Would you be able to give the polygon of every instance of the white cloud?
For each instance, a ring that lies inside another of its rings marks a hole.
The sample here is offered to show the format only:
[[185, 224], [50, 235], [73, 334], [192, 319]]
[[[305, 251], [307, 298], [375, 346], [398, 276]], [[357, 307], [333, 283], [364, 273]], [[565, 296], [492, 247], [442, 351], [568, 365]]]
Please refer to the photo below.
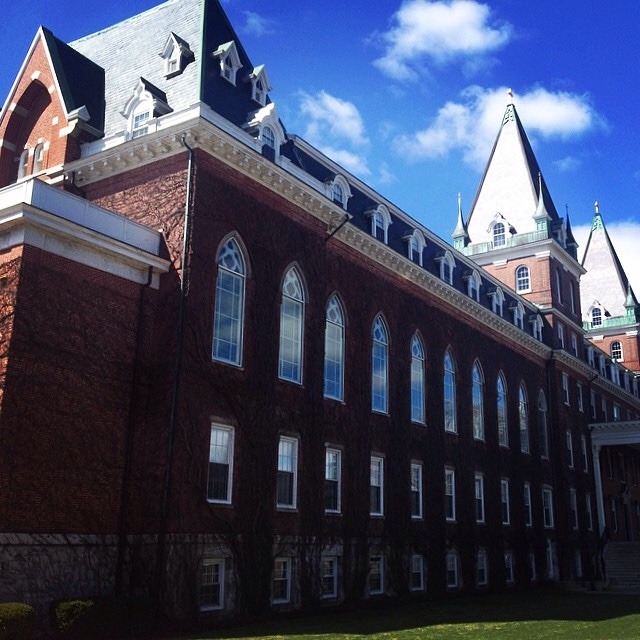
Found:
[[265, 18], [254, 12], [248, 11], [244, 11], [246, 21], [240, 30], [244, 33], [260, 37], [266, 35], [274, 33], [273, 27], [274, 23], [272, 20]]
[[320, 151], [326, 155], [332, 160], [353, 174], [361, 176], [367, 176], [371, 173], [367, 165], [366, 160], [363, 156], [343, 148], [342, 149], [324, 145], [318, 147]]
[[374, 65], [385, 74], [400, 80], [409, 80], [418, 77], [417, 69], [425, 59], [441, 64], [454, 59], [480, 56], [504, 46], [511, 38], [512, 28], [507, 22], [490, 24], [491, 11], [489, 6], [472, 0], [406, 0], [393, 17], [393, 26], [379, 36], [386, 48], [383, 56], [374, 61]]
[[563, 172], [572, 172], [578, 169], [581, 165], [581, 161], [577, 158], [573, 156], [567, 156], [552, 162], [558, 171]]
[[[614, 221], [609, 223], [604, 219], [606, 228], [617, 255], [637, 297], [640, 296], [640, 263], [637, 257], [640, 240], [640, 223], [633, 220]], [[579, 225], [571, 228], [579, 245], [578, 253], [580, 262], [585, 251], [591, 225]]]
[[[438, 112], [435, 118], [429, 126], [416, 132], [397, 136], [393, 143], [395, 151], [412, 160], [443, 157], [456, 150], [462, 152], [464, 161], [475, 168], [481, 168], [487, 160], [496, 135], [498, 124], [507, 104], [506, 88], [488, 89], [472, 86], [462, 92], [460, 102], [447, 102]], [[561, 92], [551, 92], [541, 87], [536, 87], [528, 92], [514, 97], [514, 103], [520, 116], [526, 124], [527, 134], [534, 136], [565, 139], [581, 135], [594, 128], [603, 126], [603, 121], [590, 104], [587, 96]]]

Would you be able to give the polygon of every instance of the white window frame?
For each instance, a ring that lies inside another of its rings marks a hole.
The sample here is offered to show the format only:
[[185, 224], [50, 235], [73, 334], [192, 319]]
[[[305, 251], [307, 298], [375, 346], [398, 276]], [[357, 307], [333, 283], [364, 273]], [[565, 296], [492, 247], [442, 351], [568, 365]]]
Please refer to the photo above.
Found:
[[500, 447], [509, 447], [508, 420], [508, 395], [507, 384], [502, 372], [500, 372], [497, 378], [496, 385], [496, 411], [497, 419], [498, 441]]
[[370, 210], [365, 214], [370, 217], [371, 227], [371, 235], [385, 244], [388, 244], [388, 229], [391, 223], [391, 216], [388, 209], [385, 205], [379, 205], [375, 208]]
[[439, 275], [440, 279], [450, 285], [453, 285], [453, 276], [455, 269], [455, 260], [451, 252], [448, 249], [444, 254], [436, 259], [439, 264]]
[[528, 403], [528, 397], [524, 383], [519, 384], [518, 397], [518, 413], [519, 425], [520, 447], [521, 453], [530, 454], [529, 414]]
[[565, 348], [565, 332], [564, 327], [561, 323], [557, 323], [557, 331], [558, 341], [560, 348], [564, 350]]
[[454, 359], [450, 349], [446, 349], [443, 361], [443, 388], [444, 396], [443, 400], [444, 410], [444, 431], [451, 433], [457, 433], [457, 417], [456, 394], [456, 368]]
[[[414, 520], [421, 520], [423, 517], [423, 467], [422, 463], [416, 462], [412, 462], [410, 466], [410, 479], [411, 501], [411, 518]], [[414, 503], [417, 508], [414, 508]]]
[[541, 389], [538, 396], [537, 415], [538, 441], [540, 458], [545, 459], [549, 459], [550, 452], [549, 449], [549, 431], [548, 427], [549, 423], [548, 418], [548, 405], [546, 401], [546, 397]]
[[505, 296], [500, 286], [496, 286], [494, 290], [491, 292], [489, 294], [492, 300], [492, 312], [501, 317], [503, 316], [503, 311]]
[[484, 524], [486, 522], [485, 517], [485, 507], [484, 484], [484, 474], [480, 473], [474, 473], [474, 493], [475, 519], [476, 523]]
[[476, 582], [478, 587], [483, 587], [488, 585], [488, 555], [486, 549], [482, 548], [478, 550], [476, 558]]
[[531, 321], [532, 329], [532, 334], [535, 339], [541, 342], [543, 339], [543, 328], [544, 324], [542, 319], [540, 315], [535, 315]]
[[476, 359], [472, 367], [472, 383], [471, 387], [472, 405], [472, 426], [473, 436], [475, 440], [485, 441], [484, 408], [484, 375], [480, 363]]
[[335, 599], [338, 595], [338, 556], [322, 556], [321, 561], [321, 599]]
[[224, 363], [240, 366], [242, 362], [246, 276], [246, 260], [238, 242], [234, 237], [230, 237], [221, 245], [217, 260], [218, 269], [216, 277], [213, 329], [212, 359]]
[[219, 58], [220, 76], [229, 83], [235, 86], [237, 81], [237, 73], [242, 67], [236, 45], [234, 41], [230, 41], [221, 45], [213, 54], [213, 56]]
[[492, 240], [494, 248], [506, 246], [506, 227], [504, 223], [500, 222], [496, 222], [493, 226], [492, 231]]
[[[222, 504], [232, 504], [233, 477], [234, 448], [235, 432], [233, 428], [212, 423], [210, 433], [209, 458], [207, 489], [207, 501], [211, 503]], [[226, 496], [212, 497], [212, 484], [214, 481], [212, 477], [213, 465], [217, 465], [222, 467], [226, 467]]]
[[524, 308], [522, 303], [518, 302], [512, 306], [513, 316], [513, 324], [520, 329], [524, 329]]
[[618, 362], [624, 360], [623, 355], [623, 350], [621, 341], [616, 340], [611, 343], [610, 348], [610, 352], [611, 358]]
[[[384, 558], [381, 554], [375, 556], [371, 556], [369, 560], [368, 586], [369, 590], [369, 595], [379, 595], [384, 594], [385, 590], [384, 579]], [[375, 579], [375, 583], [374, 583], [373, 579]]]
[[588, 460], [588, 456], [587, 439], [585, 435], [581, 435], [580, 441], [581, 443], [581, 450], [583, 465], [583, 471], [588, 474], [589, 471]]
[[290, 267], [286, 272], [282, 281], [281, 294], [278, 375], [279, 379], [302, 385], [303, 371], [304, 336], [305, 314], [305, 292], [302, 279], [296, 267]]
[[[341, 495], [342, 473], [342, 450], [326, 446], [325, 451], [325, 513], [336, 514], [341, 513]], [[336, 505], [329, 507], [329, 487], [332, 487], [336, 497]]]
[[424, 557], [419, 554], [412, 554], [410, 561], [410, 590], [414, 592], [423, 591], [425, 587], [424, 574]]
[[451, 467], [445, 467], [444, 474], [444, 485], [445, 507], [445, 518], [447, 522], [456, 522], [456, 501], [455, 478], [455, 469]]
[[576, 489], [571, 487], [569, 491], [570, 497], [570, 513], [571, 525], [573, 530], [578, 530], [579, 528], [577, 497]]
[[424, 346], [419, 335], [415, 333], [412, 338], [411, 343], [410, 397], [411, 419], [413, 423], [425, 424], [425, 355]]
[[505, 582], [508, 584], [514, 583], [515, 579], [514, 569], [513, 554], [511, 551], [506, 551], [504, 554], [505, 578]]
[[372, 455], [370, 458], [370, 516], [377, 517], [384, 517], [384, 458], [379, 456]]
[[445, 557], [446, 569], [446, 587], [449, 589], [455, 589], [459, 587], [459, 553], [455, 550], [448, 550]]
[[199, 607], [200, 611], [205, 611], [220, 610], [224, 608], [225, 564], [225, 560], [221, 558], [203, 558], [201, 567], [199, 597]]
[[543, 486], [542, 491], [543, 519], [543, 524], [545, 529], [553, 529], [554, 527], [553, 495], [553, 491], [551, 487]]
[[523, 503], [525, 518], [525, 527], [532, 527], [533, 525], [532, 505], [531, 500], [531, 486], [530, 482], [526, 481], [523, 486]]
[[423, 267], [423, 253], [426, 246], [424, 235], [419, 229], [414, 229], [411, 233], [405, 236], [405, 240], [407, 244], [407, 256], [409, 260]]
[[568, 465], [569, 468], [572, 469], [574, 468], [574, 459], [573, 438], [571, 430], [566, 430], [566, 436], [565, 434]]
[[510, 514], [510, 495], [509, 478], [501, 478], [500, 482], [501, 502], [501, 514], [502, 524], [506, 526], [511, 525]]
[[480, 289], [482, 282], [481, 278], [477, 271], [474, 269], [469, 276], [466, 276], [467, 284], [467, 295], [471, 298], [477, 302], [479, 302], [480, 298]]
[[518, 293], [531, 292], [531, 285], [530, 270], [527, 265], [521, 265], [516, 268], [515, 275], [516, 290]]
[[[298, 439], [285, 436], [281, 436], [279, 440], [278, 449], [276, 493], [276, 504], [278, 509], [287, 510], [295, 510], [297, 506], [298, 462]], [[285, 480], [290, 478], [291, 486], [291, 499], [287, 502], [281, 500], [280, 497], [281, 492], [280, 487]], [[290, 448], [290, 453], [285, 451], [285, 447]]]
[[576, 383], [577, 401], [577, 407], [580, 412], [584, 413], [584, 390], [583, 385], [579, 382]]
[[324, 368], [324, 397], [342, 402], [344, 397], [345, 329], [345, 317], [343, 308], [338, 297], [334, 294], [328, 300], [325, 312]]
[[562, 372], [561, 377], [561, 381], [563, 396], [563, 401], [566, 406], [570, 406], [569, 383], [569, 378], [568, 373]]
[[372, 325], [371, 337], [372, 341], [371, 352], [371, 408], [373, 412], [386, 414], [388, 413], [389, 383], [389, 332], [385, 322], [381, 315], [377, 315]]
[[[272, 580], [272, 604], [285, 604], [291, 602], [292, 560], [290, 557], [277, 557], [274, 561]], [[284, 591], [282, 591], [281, 585], [284, 585]]]

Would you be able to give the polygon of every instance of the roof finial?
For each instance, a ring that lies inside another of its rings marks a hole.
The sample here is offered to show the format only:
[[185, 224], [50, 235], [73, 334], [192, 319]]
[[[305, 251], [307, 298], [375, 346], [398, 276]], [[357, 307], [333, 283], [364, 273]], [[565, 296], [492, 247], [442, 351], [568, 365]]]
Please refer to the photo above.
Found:
[[597, 216], [598, 215], [600, 214], [599, 209], [599, 205], [598, 201], [595, 201], [594, 204], [594, 212]]
[[514, 96], [513, 92], [511, 88], [508, 88], [506, 93], [509, 99], [509, 104], [512, 104], [513, 102], [513, 96]]

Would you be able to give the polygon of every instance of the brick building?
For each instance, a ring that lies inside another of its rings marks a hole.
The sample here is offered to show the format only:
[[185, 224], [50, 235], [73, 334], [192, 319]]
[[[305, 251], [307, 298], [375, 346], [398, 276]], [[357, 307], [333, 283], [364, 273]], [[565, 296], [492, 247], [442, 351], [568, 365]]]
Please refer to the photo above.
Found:
[[[640, 415], [637, 380], [631, 371], [589, 342], [580, 318], [580, 279], [583, 275], [568, 221], [558, 216], [513, 104], [508, 109], [469, 218], [459, 213], [452, 247], [303, 140], [286, 132], [277, 114], [264, 64], [254, 67], [217, 0], [170, 0], [140, 15], [67, 45], [40, 28], [0, 114], [1, 333], [0, 460], [0, 538], [3, 548], [0, 596], [45, 604], [54, 598], [98, 593], [151, 594], [176, 619], [210, 618], [398, 595], [429, 595], [594, 578], [599, 538], [608, 521], [601, 457], [621, 453], [626, 466], [635, 464]], [[630, 514], [640, 497], [632, 481], [623, 497]], [[515, 173], [508, 189], [498, 188], [501, 164]], [[639, 536], [638, 517], [614, 535]], [[611, 430], [622, 431], [625, 440], [612, 449]], [[604, 441], [592, 442], [593, 424]]]

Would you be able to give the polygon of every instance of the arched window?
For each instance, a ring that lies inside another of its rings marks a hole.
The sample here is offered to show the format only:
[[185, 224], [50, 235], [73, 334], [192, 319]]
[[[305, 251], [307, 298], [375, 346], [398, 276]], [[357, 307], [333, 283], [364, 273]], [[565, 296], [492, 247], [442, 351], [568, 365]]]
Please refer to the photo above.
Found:
[[302, 378], [303, 331], [304, 321], [304, 292], [301, 279], [295, 267], [291, 267], [283, 278], [280, 320], [279, 363], [279, 378], [301, 384]]
[[451, 352], [447, 350], [444, 357], [443, 365], [444, 417], [444, 425], [445, 431], [456, 433], [457, 431], [456, 391], [456, 379], [455, 364]]
[[237, 365], [241, 364], [246, 271], [245, 262], [241, 251], [235, 239], [230, 237], [224, 244], [220, 250], [218, 258], [218, 271], [216, 281], [212, 357], [213, 359]]
[[453, 284], [453, 274], [455, 267], [455, 260], [451, 252], [447, 250], [442, 256], [436, 259], [440, 264], [440, 278], [444, 281], [449, 284]]
[[334, 182], [332, 186], [332, 198], [334, 202], [343, 206], [344, 202], [344, 192], [342, 186], [338, 182]]
[[43, 170], [44, 157], [44, 143], [38, 143], [34, 150], [33, 169], [32, 173], [37, 173]]
[[339, 299], [334, 294], [327, 303], [325, 321], [325, 343], [324, 366], [324, 396], [337, 400], [343, 400], [344, 360], [344, 314]]
[[484, 379], [480, 365], [477, 361], [473, 363], [472, 372], [472, 385], [471, 389], [472, 401], [472, 415], [473, 437], [478, 440], [485, 440], [484, 415]]
[[376, 208], [368, 211], [367, 214], [371, 219], [371, 235], [386, 244], [388, 243], [388, 228], [391, 223], [391, 217], [387, 208], [383, 205], [380, 205]]
[[548, 428], [547, 401], [543, 391], [540, 389], [538, 400], [538, 440], [540, 456], [543, 458], [549, 458]]
[[528, 403], [526, 389], [523, 383], [521, 383], [519, 388], [518, 397], [518, 412], [519, 422], [520, 444], [520, 448], [523, 453], [530, 453], [529, 440], [528, 413]]
[[275, 139], [275, 134], [272, 128], [268, 126], [263, 126], [261, 132], [261, 138], [264, 144], [271, 148], [271, 149], [275, 149], [276, 144]]
[[17, 178], [20, 179], [25, 177], [28, 173], [28, 169], [29, 149], [25, 148], [22, 152], [19, 158], [18, 163], [18, 173]]
[[508, 444], [507, 404], [507, 387], [502, 372], [498, 375], [496, 388], [497, 396], [496, 404], [497, 414], [498, 437], [499, 445], [507, 448]]
[[420, 230], [416, 229], [410, 234], [404, 237], [407, 242], [407, 255], [410, 260], [421, 266], [423, 265], [423, 252], [426, 244], [424, 236]]
[[513, 321], [514, 325], [521, 329], [525, 328], [524, 327], [524, 308], [522, 303], [518, 302], [512, 306], [513, 316]]
[[425, 362], [424, 348], [418, 335], [414, 334], [411, 343], [411, 370], [410, 374], [411, 380], [410, 384], [411, 388], [411, 420], [414, 422], [425, 423], [425, 374], [424, 370]]
[[373, 411], [384, 413], [388, 412], [388, 333], [383, 319], [378, 315], [374, 321], [372, 328], [372, 347], [371, 370], [371, 405]]
[[540, 315], [535, 315], [531, 321], [532, 329], [532, 334], [535, 339], [539, 341], [543, 341], [543, 321]]
[[561, 278], [559, 269], [555, 269], [555, 284], [556, 302], [560, 304], [562, 303], [562, 293]]
[[496, 286], [494, 290], [488, 294], [492, 297], [492, 311], [498, 315], [503, 316], [504, 294], [500, 286]]
[[593, 307], [591, 311], [591, 322], [593, 327], [602, 325], [602, 310], [598, 307]]
[[478, 302], [480, 298], [480, 293], [481, 279], [479, 274], [475, 269], [466, 277], [467, 281], [467, 295], [471, 298]]
[[494, 225], [493, 230], [493, 241], [494, 247], [504, 246], [506, 241], [505, 232], [505, 227], [503, 223], [499, 222]]
[[610, 352], [611, 358], [617, 361], [623, 361], [623, 355], [622, 344], [618, 341], [613, 341], [610, 346]]
[[516, 291], [521, 292], [529, 291], [531, 287], [530, 284], [530, 274], [529, 267], [525, 265], [520, 265], [516, 270]]

